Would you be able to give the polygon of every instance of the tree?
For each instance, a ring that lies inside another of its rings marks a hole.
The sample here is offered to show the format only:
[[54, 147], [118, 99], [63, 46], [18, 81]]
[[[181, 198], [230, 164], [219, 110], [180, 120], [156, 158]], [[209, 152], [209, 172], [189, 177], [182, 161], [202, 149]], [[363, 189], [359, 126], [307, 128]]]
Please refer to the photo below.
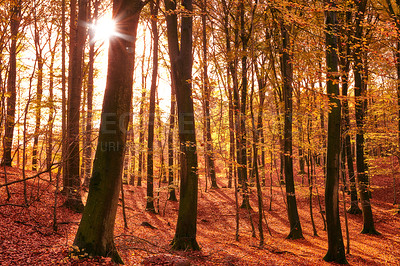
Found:
[[292, 93], [293, 89], [292, 85], [293, 79], [293, 69], [291, 51], [291, 41], [287, 22], [282, 20], [281, 23], [282, 49], [281, 70], [282, 74], [283, 86], [284, 114], [284, 167], [286, 190], [288, 217], [290, 225], [290, 231], [287, 238], [292, 239], [296, 239], [303, 238], [301, 226], [297, 208], [293, 172], [292, 131], [292, 116], [293, 118], [292, 110]]
[[153, 37], [153, 64], [151, 85], [150, 92], [149, 121], [148, 119], [148, 137], [147, 170], [147, 191], [146, 210], [153, 212], [155, 212], [154, 203], [153, 186], [154, 178], [153, 173], [154, 145], [154, 135], [155, 113], [155, 102], [157, 85], [158, 71], [158, 41], [159, 37], [158, 34], [157, 17], [159, 5], [159, 0], [156, 0], [156, 3], [151, 2], [151, 26]]
[[338, 43], [336, 10], [336, 2], [328, 0], [327, 5], [328, 9], [325, 13], [326, 19], [325, 23], [326, 31], [325, 35], [326, 43], [327, 84], [327, 90], [330, 106], [328, 117], [327, 155], [326, 162], [326, 180], [325, 197], [326, 215], [328, 238], [328, 251], [323, 260], [330, 262], [331, 261], [343, 264], [347, 264], [344, 247], [343, 239], [340, 222], [339, 209], [339, 180], [341, 131], [340, 127], [341, 123], [341, 105], [339, 97], [338, 53], [337, 55]]
[[345, 14], [344, 23], [344, 27], [345, 33], [341, 40], [338, 44], [340, 56], [340, 65], [342, 76], [341, 74], [342, 94], [343, 98], [342, 102], [343, 122], [344, 120], [343, 131], [342, 129], [344, 135], [343, 138], [344, 143], [342, 144], [343, 148], [342, 152], [347, 163], [348, 172], [349, 176], [351, 200], [350, 208], [346, 211], [352, 214], [360, 214], [361, 210], [358, 205], [358, 201], [356, 181], [353, 162], [353, 153], [351, 149], [350, 124], [350, 120], [348, 98], [349, 77], [350, 67], [350, 58], [351, 54], [350, 39], [351, 34], [349, 29], [352, 17], [351, 11], [346, 10]]
[[[144, 148], [144, 140], [145, 136], [144, 131], [144, 102], [146, 94], [145, 83], [144, 78], [144, 74], [142, 73], [142, 87], [140, 104], [139, 117], [139, 156], [138, 161], [139, 159], [138, 166], [138, 175], [137, 186], [141, 186], [142, 181], [143, 169], [145, 153]], [[144, 70], [144, 64], [145, 58], [142, 58], [142, 71]]]
[[[78, 212], [82, 212], [84, 207], [82, 202], [81, 195], [80, 163], [79, 136], [79, 124], [80, 112], [81, 96], [83, 73], [82, 69], [86, 34], [86, 27], [85, 23], [87, 19], [87, 12], [88, 0], [79, 0], [78, 5], [79, 9], [78, 14], [78, 20], [75, 31], [71, 27], [71, 35], [74, 36], [70, 38], [70, 61], [69, 76], [68, 93], [67, 126], [67, 153], [65, 174], [66, 174], [64, 187], [67, 197], [67, 199], [64, 204], [67, 207]], [[75, 21], [71, 21], [72, 23], [76, 23]]]
[[169, 120], [168, 143], [168, 176], [169, 196], [168, 200], [173, 201], [177, 201], [176, 194], [174, 186], [175, 167], [174, 166], [174, 135], [175, 121], [176, 111], [175, 88], [173, 81], [174, 82], [172, 79], [171, 90], [171, 98], [170, 115]]
[[364, 138], [364, 118], [367, 106], [366, 92], [367, 88], [367, 74], [363, 68], [363, 55], [366, 48], [364, 43], [364, 18], [367, 4], [367, 0], [355, 0], [357, 11], [355, 18], [354, 35], [352, 39], [352, 43], [354, 47], [353, 54], [354, 64], [353, 68], [354, 72], [355, 109], [356, 123], [357, 127], [356, 142], [356, 156], [357, 178], [362, 209], [363, 217], [363, 226], [362, 233], [369, 234], [379, 234], [376, 230], [374, 224], [370, 199], [369, 180], [367, 170], [367, 165], [364, 150], [365, 141]]
[[43, 87], [43, 82], [45, 59], [43, 53], [44, 45], [41, 44], [41, 35], [40, 37], [41, 32], [38, 26], [38, 21], [40, 16], [44, 15], [41, 9], [38, 8], [38, 2], [35, 1], [34, 5], [35, 5], [34, 17], [35, 39], [35, 45], [37, 65], [37, 87], [36, 96], [35, 119], [35, 123], [34, 138], [32, 154], [32, 170], [37, 172], [38, 168], [38, 153], [39, 135], [41, 120], [41, 111], [42, 107], [41, 105], [42, 101]]
[[196, 240], [197, 222], [198, 175], [197, 171], [198, 167], [196, 148], [196, 140], [191, 80], [193, 59], [192, 50], [192, 14], [193, 8], [191, 0], [182, 0], [181, 7], [183, 10], [181, 19], [180, 36], [178, 33], [178, 27], [177, 6], [176, 2], [165, 0], [168, 44], [168, 48], [171, 61], [171, 70], [173, 82], [175, 84], [178, 116], [180, 151], [180, 197], [178, 218], [175, 235], [172, 244], [172, 248], [178, 250], [199, 250], [199, 246]]
[[204, 126], [204, 137], [205, 143], [204, 147], [205, 159], [205, 178], [211, 178], [211, 188], [218, 188], [216, 178], [214, 156], [213, 148], [212, 143], [211, 128], [210, 109], [210, 103], [211, 87], [209, 83], [208, 72], [208, 62], [207, 55], [208, 51], [207, 38], [207, 0], [203, 0], [202, 5], [202, 33], [203, 63], [203, 82], [202, 86], [203, 102]]
[[99, 136], [87, 201], [74, 242], [75, 249], [74, 253], [111, 257], [115, 263], [123, 263], [115, 246], [113, 237], [115, 220], [121, 187], [124, 156], [129, 117], [129, 112], [131, 108], [136, 34], [140, 13], [144, 4], [141, 0], [113, 0], [113, 19], [117, 18], [116, 29], [119, 34], [110, 39], [108, 61], [108, 72], [102, 112], [102, 118]]
[[17, 93], [16, 88], [17, 66], [17, 55], [18, 51], [17, 46], [18, 36], [21, 19], [22, 4], [22, 0], [16, 0], [11, 2], [10, 9], [11, 17], [10, 21], [11, 35], [10, 56], [9, 61], [9, 71], [7, 85], [7, 93], [10, 95], [7, 99], [7, 108], [5, 128], [3, 148], [4, 150], [3, 152], [2, 165], [7, 166], [11, 166], [12, 162], [12, 146], [14, 129], [15, 123], [16, 97]]
[[[92, 143], [93, 139], [92, 135], [93, 119], [93, 100], [94, 78], [94, 72], [95, 50], [94, 30], [90, 28], [89, 35], [90, 42], [89, 46], [88, 71], [87, 96], [87, 113], [85, 129], [84, 140], [83, 156], [82, 157], [84, 185], [87, 187], [89, 183], [89, 178], [91, 173], [92, 159]], [[98, 14], [98, 9], [100, 2], [97, 0], [94, 3], [94, 10], [92, 15], [90, 19], [92, 24], [97, 20]]]

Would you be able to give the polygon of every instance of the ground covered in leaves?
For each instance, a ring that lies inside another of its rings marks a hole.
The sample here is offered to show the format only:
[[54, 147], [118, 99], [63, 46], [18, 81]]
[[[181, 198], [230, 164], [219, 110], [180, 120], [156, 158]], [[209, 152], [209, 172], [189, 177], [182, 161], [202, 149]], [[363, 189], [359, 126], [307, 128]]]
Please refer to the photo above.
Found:
[[[284, 188], [279, 186], [278, 180], [273, 180], [271, 210], [270, 205], [271, 198], [269, 181], [263, 191], [263, 200], [265, 212], [263, 223], [265, 242], [263, 246], [259, 247], [258, 214], [255, 188], [252, 188], [251, 201], [252, 210], [240, 210], [239, 242], [235, 240], [235, 204], [234, 189], [225, 187], [225, 181], [219, 182], [220, 188], [205, 191], [204, 180], [200, 180], [200, 187], [198, 207], [198, 230], [197, 239], [202, 250], [198, 252], [182, 252], [172, 251], [169, 244], [174, 235], [179, 203], [166, 200], [166, 184], [161, 184], [161, 189], [157, 190], [156, 204], [159, 214], [153, 214], [145, 211], [145, 187], [137, 187], [125, 185], [125, 202], [128, 228], [124, 227], [121, 200], [118, 212], [115, 231], [115, 242], [126, 265], [301, 265], [330, 265], [322, 260], [327, 250], [327, 237], [319, 207], [315, 188], [319, 189], [320, 203], [324, 205], [323, 192], [323, 181], [320, 175], [314, 188], [313, 212], [318, 236], [314, 236], [310, 219], [308, 186], [302, 184], [299, 176], [296, 189], [300, 217], [305, 239], [289, 240], [285, 239], [289, 229], [285, 204], [283, 197]], [[81, 216], [70, 211], [63, 207], [63, 199], [60, 193], [55, 193], [54, 181], [50, 184], [48, 174], [26, 181], [27, 208], [25, 204], [23, 182], [15, 183], [8, 186], [8, 193], [5, 185], [5, 169], [7, 173], [7, 183], [22, 179], [22, 172], [12, 167], [0, 170], [0, 265], [55, 265], [59, 264], [72, 265], [113, 265], [108, 258], [99, 258], [82, 261], [66, 257], [72, 244]], [[350, 240], [350, 254], [346, 256], [350, 265], [400, 265], [400, 215], [395, 213], [393, 183], [392, 176], [377, 175], [372, 178], [372, 205], [376, 227], [382, 236], [361, 235], [362, 215], [348, 215], [348, 225]], [[343, 234], [346, 242], [346, 237], [343, 207], [343, 197], [341, 197], [341, 214]], [[34, 176], [35, 172], [26, 172], [25, 177]], [[347, 207], [350, 196], [346, 195]], [[254, 227], [256, 237], [252, 236]], [[56, 231], [54, 225], [54, 217], [56, 221]], [[396, 185], [398, 192], [400, 187]]]

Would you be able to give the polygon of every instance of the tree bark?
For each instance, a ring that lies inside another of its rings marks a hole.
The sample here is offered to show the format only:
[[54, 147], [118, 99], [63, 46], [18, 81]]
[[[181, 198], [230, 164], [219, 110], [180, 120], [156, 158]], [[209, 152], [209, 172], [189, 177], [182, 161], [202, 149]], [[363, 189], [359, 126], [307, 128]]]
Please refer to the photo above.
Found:
[[[146, 95], [146, 91], [143, 84], [142, 85], [142, 89], [140, 105], [139, 114], [139, 150], [138, 175], [137, 186], [141, 186], [142, 181], [143, 169], [145, 152], [144, 151], [144, 130], [144, 100]], [[142, 69], [143, 71], [143, 66]]]
[[7, 110], [6, 115], [5, 130], [3, 142], [3, 152], [2, 165], [7, 166], [12, 166], [12, 147], [14, 127], [15, 126], [16, 96], [17, 93], [16, 88], [17, 64], [17, 43], [20, 23], [21, 19], [22, 0], [17, 1], [13, 1], [11, 5], [11, 23], [10, 21], [11, 35], [10, 55], [9, 60], [9, 71], [7, 85], [7, 93], [10, 95], [7, 98]]
[[[92, 29], [89, 33], [90, 44], [89, 47], [88, 77], [87, 92], [87, 113], [84, 138], [83, 157], [84, 170], [83, 168], [84, 185], [86, 188], [89, 184], [89, 180], [91, 172], [92, 164], [92, 143], [93, 111], [93, 100], [94, 78], [94, 69], [95, 49], [94, 32]], [[92, 24], [97, 20], [98, 14], [98, 7], [100, 3], [96, 0], [94, 3], [94, 9], [93, 14], [90, 20]]]
[[370, 199], [369, 180], [367, 170], [367, 166], [364, 153], [364, 118], [366, 111], [366, 103], [367, 105], [366, 92], [367, 86], [365, 78], [366, 73], [364, 72], [362, 59], [364, 46], [362, 38], [363, 38], [363, 23], [367, 1], [365, 0], [356, 1], [357, 11], [355, 21], [355, 33], [352, 42], [355, 48], [353, 53], [354, 63], [354, 74], [355, 108], [357, 129], [356, 140], [356, 156], [357, 178], [360, 197], [363, 215], [363, 228], [361, 233], [370, 234], [379, 234], [375, 229]]
[[80, 161], [79, 128], [80, 108], [83, 73], [82, 69], [86, 34], [86, 30], [84, 22], [87, 20], [87, 6], [88, 0], [79, 0], [78, 3], [79, 8], [78, 15], [78, 24], [75, 32], [71, 32], [76, 36], [70, 40], [71, 42], [70, 67], [69, 78], [68, 99], [67, 132], [67, 147], [66, 170], [66, 182], [64, 189], [66, 190], [67, 198], [64, 204], [66, 207], [78, 212], [82, 212], [84, 207], [81, 197]]
[[95, 157], [87, 202], [74, 242], [75, 253], [109, 257], [116, 263], [123, 263], [116, 249], [113, 238], [115, 220], [118, 204], [126, 140], [127, 129], [129, 120], [129, 113], [131, 109], [135, 48], [136, 34], [140, 13], [144, 3], [139, 0], [113, 0], [113, 19], [118, 18], [116, 29], [122, 35], [115, 36], [110, 39], [109, 49], [107, 82], [105, 91], [98, 144]]
[[[174, 155], [174, 134], [175, 122], [176, 110], [175, 89], [175, 85], [171, 83], [171, 99], [170, 116], [169, 121], [168, 144], [168, 176], [169, 196], [168, 200], [173, 201], [177, 201], [175, 188], [174, 181], [175, 174]], [[172, 79], [172, 83], [174, 82]]]
[[284, 167], [286, 190], [288, 217], [290, 225], [290, 232], [287, 238], [290, 239], [296, 239], [303, 238], [302, 230], [298, 213], [295, 191], [293, 172], [292, 139], [293, 139], [292, 132], [292, 90], [293, 74], [292, 57], [290, 53], [291, 49], [291, 44], [290, 35], [287, 26], [282, 21], [281, 25], [282, 43], [282, 49], [283, 53], [281, 63], [283, 82], [284, 113]]
[[191, 82], [193, 58], [192, 51], [192, 14], [193, 8], [191, 0], [183, 0], [181, 4], [185, 11], [182, 15], [181, 19], [180, 40], [180, 46], [179, 48], [178, 26], [177, 15], [173, 13], [176, 9], [176, 3], [169, 0], [165, 0], [165, 5], [168, 12], [167, 17], [167, 32], [169, 53], [171, 61], [172, 79], [175, 80], [178, 117], [180, 149], [181, 153], [180, 158], [180, 197], [178, 218], [175, 235], [172, 244], [172, 248], [178, 250], [199, 250], [199, 246], [196, 239], [197, 223], [198, 173], [197, 174], [198, 167], [196, 147], [196, 140], [194, 114]]
[[[343, 145], [344, 149], [342, 152], [345, 156], [346, 161], [348, 170], [350, 186], [351, 202], [350, 207], [346, 212], [353, 214], [361, 214], [361, 210], [358, 205], [358, 200], [357, 191], [356, 180], [353, 162], [353, 153], [351, 149], [350, 124], [349, 106], [347, 97], [348, 95], [349, 73], [350, 71], [350, 61], [348, 57], [351, 55], [350, 40], [350, 32], [346, 31], [346, 40], [344, 48], [340, 41], [338, 45], [339, 46], [340, 58], [341, 72], [342, 94], [343, 98], [342, 103], [342, 109], [344, 125], [343, 131], [344, 137], [343, 136], [344, 143]], [[352, 12], [346, 11], [345, 16], [345, 22], [347, 26], [351, 22]]]
[[339, 98], [339, 84], [338, 61], [338, 56], [337, 51], [338, 47], [337, 26], [336, 11], [330, 10], [336, 7], [335, 1], [327, 1], [328, 9], [325, 14], [326, 18], [325, 24], [326, 30], [326, 34], [325, 38], [326, 44], [327, 84], [327, 90], [330, 106], [330, 111], [328, 115], [328, 130], [326, 168], [325, 199], [326, 214], [328, 238], [328, 250], [323, 259], [329, 262], [331, 261], [342, 264], [347, 264], [340, 222], [339, 209], [339, 175], [340, 163], [341, 131], [340, 127], [341, 121], [341, 104]]
[[147, 189], [146, 210], [155, 213], [154, 202], [153, 184], [154, 180], [153, 172], [154, 147], [154, 135], [155, 113], [155, 101], [157, 85], [158, 71], [158, 38], [157, 17], [159, 5], [159, 0], [157, 0], [155, 4], [151, 1], [151, 26], [153, 37], [153, 64], [151, 85], [150, 92], [149, 120], [148, 123], [148, 137], [147, 170]]
[[214, 154], [213, 147], [211, 132], [210, 106], [211, 87], [209, 83], [208, 74], [207, 41], [207, 28], [206, 24], [207, 18], [207, 0], [203, 0], [202, 7], [202, 28], [203, 62], [203, 108], [204, 114], [205, 136], [205, 160], [206, 178], [210, 178], [211, 182], [211, 188], [218, 188], [215, 170]]
[[245, 27], [245, 14], [244, 1], [241, 1], [239, 5], [240, 19], [240, 37], [242, 44], [242, 49], [241, 68], [242, 66], [241, 81], [242, 81], [240, 95], [240, 103], [238, 127], [239, 127], [239, 134], [237, 137], [239, 141], [237, 148], [238, 150], [238, 164], [241, 164], [238, 168], [238, 173], [239, 181], [241, 185], [243, 192], [243, 198], [241, 208], [251, 208], [249, 199], [249, 195], [247, 167], [247, 148], [246, 125], [247, 97], [247, 88], [248, 84], [247, 75], [247, 58], [248, 36], [246, 36]]

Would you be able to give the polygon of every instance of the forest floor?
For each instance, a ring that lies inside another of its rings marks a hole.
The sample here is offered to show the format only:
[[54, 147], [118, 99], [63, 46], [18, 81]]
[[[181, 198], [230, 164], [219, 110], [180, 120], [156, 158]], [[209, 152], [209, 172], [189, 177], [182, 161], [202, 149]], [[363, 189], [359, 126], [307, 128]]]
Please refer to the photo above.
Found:
[[[296, 188], [299, 212], [304, 238], [300, 240], [285, 240], [289, 230], [286, 207], [282, 196], [284, 189], [274, 180], [272, 205], [269, 211], [270, 193], [269, 181], [263, 190], [265, 214], [263, 225], [265, 244], [259, 248], [258, 215], [256, 189], [252, 187], [251, 200], [252, 211], [240, 210], [239, 242], [235, 240], [236, 223], [235, 218], [235, 202], [234, 189], [225, 187], [225, 183], [221, 181], [219, 189], [209, 189], [204, 192], [204, 180], [201, 180], [198, 202], [198, 216], [197, 239], [202, 251], [194, 252], [179, 252], [170, 250], [170, 243], [174, 235], [179, 203], [166, 201], [166, 188], [159, 189], [159, 196], [156, 201], [160, 214], [153, 214], [145, 211], [146, 186], [138, 187], [125, 185], [125, 200], [128, 229], [124, 228], [121, 205], [118, 211], [115, 230], [115, 242], [126, 265], [139, 265], [146, 261], [148, 265], [186, 265], [178, 262], [189, 261], [191, 265], [330, 265], [322, 260], [327, 251], [327, 236], [319, 210], [317, 197], [314, 188], [313, 212], [318, 236], [314, 236], [310, 219], [308, 186], [302, 186], [299, 179]], [[102, 258], [80, 261], [67, 257], [68, 251], [72, 244], [81, 216], [62, 207], [63, 200], [59, 193], [56, 205], [57, 231], [53, 231], [55, 188], [48, 181], [48, 175], [41, 175], [41, 179], [36, 178], [27, 182], [27, 199], [30, 207], [24, 207], [24, 187], [22, 182], [13, 184], [8, 187], [11, 197], [8, 202], [6, 186], [0, 186], [0, 265], [112, 265], [108, 258]], [[350, 240], [350, 253], [346, 258], [351, 265], [400, 265], [400, 215], [395, 213], [393, 202], [393, 181], [391, 176], [377, 174], [372, 181], [372, 206], [376, 228], [383, 235], [377, 236], [360, 234], [362, 227], [362, 215], [347, 215]], [[21, 169], [7, 168], [7, 182], [22, 179]], [[324, 204], [322, 176], [318, 178], [315, 186], [319, 191], [321, 204]], [[346, 236], [342, 196], [340, 205], [342, 229], [346, 245]], [[5, 184], [4, 169], [1, 169], [0, 184]], [[252, 237], [250, 217], [254, 224], [256, 237]], [[36, 173], [28, 171], [25, 176], [31, 176]], [[272, 235], [268, 234], [266, 220]], [[350, 196], [346, 195], [347, 207]], [[396, 191], [400, 191], [399, 183]]]

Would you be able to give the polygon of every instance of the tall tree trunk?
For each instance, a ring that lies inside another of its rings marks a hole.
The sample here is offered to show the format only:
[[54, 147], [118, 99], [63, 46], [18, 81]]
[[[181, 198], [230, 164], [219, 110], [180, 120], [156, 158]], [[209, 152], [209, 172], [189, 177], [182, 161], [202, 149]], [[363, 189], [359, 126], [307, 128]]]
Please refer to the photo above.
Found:
[[240, 156], [240, 167], [238, 167], [239, 178], [243, 191], [243, 200], [240, 208], [251, 208], [250, 206], [248, 186], [247, 165], [247, 151], [246, 122], [247, 100], [247, 88], [248, 84], [247, 75], [247, 58], [248, 36], [246, 36], [245, 27], [245, 14], [244, 1], [241, 1], [239, 5], [240, 19], [240, 37], [242, 44], [242, 52], [241, 65], [242, 69], [241, 76], [241, 82], [242, 80], [240, 95], [240, 107], [239, 136], [237, 136], [239, 139], [238, 152], [239, 150], [238, 160]]
[[202, 7], [202, 28], [203, 62], [203, 107], [204, 113], [205, 135], [205, 152], [206, 178], [210, 178], [211, 182], [211, 188], [218, 188], [215, 170], [214, 154], [213, 150], [213, 146], [211, 134], [210, 104], [211, 87], [209, 83], [208, 74], [208, 63], [207, 54], [208, 50], [207, 41], [207, 28], [206, 24], [207, 18], [207, 0], [203, 0]]
[[71, 43], [70, 68], [69, 77], [68, 100], [67, 131], [67, 155], [66, 168], [67, 182], [66, 187], [67, 199], [64, 204], [67, 207], [78, 212], [82, 212], [84, 208], [81, 197], [80, 160], [79, 137], [79, 127], [80, 109], [83, 72], [82, 70], [86, 33], [85, 23], [87, 19], [87, 8], [88, 0], [79, 0], [78, 3], [79, 8], [78, 17], [78, 23], [74, 38], [70, 39]]
[[327, 222], [328, 242], [328, 250], [323, 259], [328, 262], [332, 261], [338, 263], [347, 264], [340, 222], [339, 209], [339, 175], [340, 163], [341, 131], [340, 127], [341, 121], [341, 104], [339, 98], [339, 85], [338, 62], [338, 56], [337, 51], [338, 47], [337, 26], [336, 11], [330, 10], [336, 8], [335, 2], [327, 0], [328, 9], [325, 13], [326, 19], [325, 23], [326, 29], [326, 51], [327, 73], [327, 91], [331, 108], [328, 117], [328, 131], [327, 148], [325, 194], [326, 218]]
[[[50, 46], [51, 52], [50, 66], [49, 73], [50, 77], [49, 78], [49, 96], [48, 100], [49, 104], [49, 111], [47, 123], [48, 126], [46, 144], [46, 169], [50, 169], [53, 162], [53, 128], [55, 115], [54, 92], [54, 76], [55, 78], [54, 69], [54, 65], [56, 53], [55, 48], [56, 50], [58, 40], [52, 49]], [[59, 40], [59, 34], [56, 39]]]
[[293, 71], [291, 49], [291, 42], [289, 32], [286, 24], [283, 21], [281, 25], [282, 43], [282, 50], [283, 52], [281, 64], [283, 81], [284, 114], [284, 171], [285, 175], [286, 191], [288, 215], [290, 226], [290, 232], [287, 238], [292, 239], [296, 239], [303, 238], [302, 230], [298, 213], [295, 191], [293, 172], [292, 141], [293, 138], [292, 133], [292, 93]]
[[169, 121], [168, 144], [168, 186], [169, 196], [168, 200], [173, 201], [177, 201], [174, 182], [175, 173], [174, 158], [174, 134], [175, 122], [176, 110], [175, 91], [175, 87], [174, 82], [172, 79], [171, 92], [171, 97], [170, 116]]
[[34, 14], [35, 42], [36, 58], [38, 67], [37, 70], [37, 87], [36, 96], [35, 117], [35, 121], [34, 138], [32, 152], [32, 170], [37, 172], [38, 168], [38, 150], [40, 130], [41, 118], [41, 106], [43, 90], [43, 75], [44, 59], [42, 55], [43, 54], [41, 44], [41, 38], [39, 30], [37, 26], [37, 11], [35, 7]]
[[228, 165], [229, 170], [228, 177], [228, 188], [232, 188], [232, 179], [235, 178], [236, 168], [234, 163], [235, 161], [235, 149], [236, 151], [235, 143], [235, 139], [234, 114], [233, 99], [232, 94], [232, 90], [228, 89], [229, 112], [229, 141], [229, 161]]
[[147, 172], [147, 189], [146, 206], [146, 210], [155, 213], [154, 202], [154, 196], [153, 189], [154, 175], [153, 177], [154, 169], [153, 163], [154, 157], [154, 135], [155, 113], [155, 101], [157, 85], [158, 71], [158, 41], [159, 37], [158, 34], [157, 17], [159, 5], [159, 0], [155, 1], [157, 3], [151, 2], [151, 14], [152, 18], [151, 23], [151, 27], [153, 38], [153, 64], [151, 85], [150, 92], [149, 120], [148, 123], [148, 133]]
[[37, 172], [38, 168], [38, 153], [39, 135], [41, 119], [41, 106], [43, 90], [43, 75], [44, 59], [42, 55], [42, 48], [40, 42], [41, 42], [41, 38], [37, 24], [37, 11], [35, 6], [34, 15], [34, 22], [35, 34], [34, 38], [35, 43], [36, 57], [38, 67], [37, 70], [37, 87], [36, 96], [35, 117], [35, 121], [34, 138], [32, 152], [32, 170]]
[[[89, 48], [88, 76], [87, 93], [87, 110], [86, 125], [84, 136], [84, 142], [85, 144], [83, 148], [83, 161], [84, 167], [83, 171], [84, 185], [86, 188], [89, 184], [89, 180], [91, 172], [92, 162], [92, 140], [93, 108], [93, 100], [94, 78], [94, 68], [95, 50], [94, 31], [90, 29], [89, 36], [90, 41]], [[98, 0], [94, 1], [94, 11], [92, 16], [90, 20], [92, 24], [97, 20], [98, 14], [98, 7], [100, 3]]]
[[[351, 200], [350, 208], [346, 212], [353, 214], [361, 214], [361, 210], [358, 205], [358, 201], [356, 181], [354, 168], [353, 161], [353, 153], [351, 149], [350, 124], [349, 106], [347, 97], [348, 95], [349, 75], [350, 69], [350, 61], [348, 57], [351, 55], [350, 40], [350, 32], [346, 31], [346, 42], [344, 48], [340, 41], [339, 44], [341, 72], [342, 95], [343, 97], [342, 104], [343, 110], [342, 110], [344, 118], [343, 117], [344, 125], [343, 132], [344, 136], [343, 138], [344, 142], [343, 145], [344, 149], [342, 152], [345, 156], [348, 170], [350, 186]], [[351, 21], [352, 16], [350, 11], [346, 11], [345, 16], [345, 22], [347, 26]]]
[[[66, 143], [67, 136], [66, 131], [67, 133], [66, 126], [67, 128], [66, 121], [67, 113], [66, 109], [67, 105], [66, 94], [66, 39], [66, 19], [65, 15], [66, 11], [66, 0], [62, 0], [61, 3], [62, 16], [61, 21], [62, 32], [61, 41], [61, 61], [62, 59], [61, 66], [61, 97], [62, 97], [61, 101], [62, 127], [62, 135], [61, 148], [62, 156], [61, 160], [62, 164], [62, 177], [63, 187], [65, 188], [67, 184], [66, 164], [67, 152], [67, 141]], [[70, 15], [72, 18], [72, 9]], [[75, 0], [71, 0], [71, 3]], [[62, 191], [66, 193], [66, 190]]]
[[[398, 39], [396, 43], [396, 49], [395, 54], [396, 60], [395, 64], [396, 68], [397, 80], [396, 79], [397, 85], [396, 87], [397, 91], [397, 97], [398, 119], [398, 148], [397, 153], [398, 151], [397, 157], [400, 163], [400, 40]], [[392, 1], [388, 0], [386, 0], [387, 6], [388, 4], [390, 14], [396, 25], [397, 31], [397, 35], [400, 36], [400, 14], [396, 14], [395, 9], [392, 4]], [[400, 2], [396, 0], [396, 9], [398, 10], [400, 7]], [[400, 212], [400, 209], [397, 211]]]
[[36, 104], [35, 109], [35, 123], [34, 138], [32, 154], [32, 170], [37, 172], [38, 168], [38, 149], [40, 129], [41, 117], [41, 106], [43, 90], [43, 67], [44, 63], [40, 51], [40, 53], [37, 53], [38, 66], [37, 73], [38, 76], [37, 79]]
[[[139, 116], [139, 156], [138, 175], [137, 186], [141, 186], [143, 172], [144, 158], [145, 154], [144, 149], [144, 121], [144, 101], [146, 94], [146, 90], [143, 84], [142, 85], [142, 90], [140, 103]], [[142, 69], [143, 71], [143, 66]]]
[[[252, 164], [253, 172], [255, 176], [256, 180], [258, 211], [258, 227], [260, 240], [259, 245], [261, 248], [264, 244], [263, 223], [262, 221], [264, 211], [263, 210], [263, 200], [261, 187], [261, 183], [259, 175], [258, 156], [258, 149], [257, 145], [259, 142], [259, 135], [258, 128], [256, 127], [254, 111], [253, 105], [254, 97], [254, 84], [251, 88], [250, 99], [250, 107], [251, 117], [253, 136], [253, 142], [252, 146], [253, 154], [253, 160]], [[261, 98], [260, 101], [261, 103]]]
[[230, 23], [229, 24], [230, 11], [226, 1], [224, 0], [222, 1], [223, 5], [224, 17], [223, 24], [225, 37], [226, 41], [227, 65], [227, 79], [228, 87], [227, 91], [229, 108], [229, 125], [230, 147], [228, 169], [228, 188], [232, 188], [232, 179], [236, 176], [235, 155], [236, 148], [235, 145], [235, 111], [236, 111], [235, 107], [233, 94], [238, 90], [238, 82], [236, 68], [237, 63], [236, 62], [237, 56], [235, 52], [232, 60], [231, 40], [229, 27]]
[[113, 19], [118, 18], [116, 29], [121, 35], [111, 37], [109, 47], [107, 83], [105, 91], [99, 137], [88, 194], [87, 202], [73, 245], [78, 248], [72, 252], [94, 256], [100, 256], [111, 257], [114, 262], [123, 263], [114, 245], [114, 227], [119, 198], [119, 193], [121, 189], [121, 180], [126, 140], [126, 136], [129, 119], [129, 113], [131, 109], [136, 33], [139, 20], [139, 15], [143, 6], [143, 2], [139, 0], [113, 0]]
[[167, 32], [169, 53], [171, 61], [172, 78], [175, 80], [178, 115], [179, 133], [180, 149], [181, 153], [180, 158], [180, 197], [178, 218], [175, 235], [172, 244], [172, 248], [178, 250], [188, 250], [186, 249], [198, 250], [199, 246], [196, 239], [197, 223], [198, 173], [197, 172], [198, 167], [196, 147], [196, 140], [194, 114], [191, 82], [193, 58], [192, 51], [192, 14], [193, 8], [191, 0], [183, 0], [181, 4], [184, 12], [181, 18], [180, 41], [179, 47], [178, 27], [177, 14], [172, 14], [176, 9], [176, 3], [169, 0], [165, 0], [166, 10], [171, 13], [167, 15]]
[[16, 86], [17, 66], [16, 59], [18, 51], [17, 48], [17, 43], [21, 16], [22, 0], [12, 1], [11, 8], [11, 20], [10, 24], [11, 32], [10, 59], [9, 57], [9, 69], [7, 87], [7, 93], [10, 95], [7, 98], [7, 107], [5, 129], [4, 137], [3, 142], [3, 152], [2, 165], [7, 166], [12, 166], [12, 149], [13, 135], [15, 123], [16, 97]]
[[367, 102], [366, 95], [366, 90], [367, 86], [365, 78], [366, 73], [363, 69], [363, 64], [362, 60], [363, 54], [365, 48], [362, 40], [364, 28], [363, 23], [367, 2], [367, 0], [356, 1], [357, 10], [355, 24], [355, 33], [352, 42], [354, 46], [354, 50], [353, 54], [354, 60], [354, 79], [356, 122], [357, 126], [356, 143], [356, 155], [357, 177], [363, 216], [363, 228], [361, 233], [370, 234], [379, 234], [375, 229], [371, 205], [370, 198], [369, 182], [366, 161], [364, 153], [364, 118], [366, 111], [366, 106]]

